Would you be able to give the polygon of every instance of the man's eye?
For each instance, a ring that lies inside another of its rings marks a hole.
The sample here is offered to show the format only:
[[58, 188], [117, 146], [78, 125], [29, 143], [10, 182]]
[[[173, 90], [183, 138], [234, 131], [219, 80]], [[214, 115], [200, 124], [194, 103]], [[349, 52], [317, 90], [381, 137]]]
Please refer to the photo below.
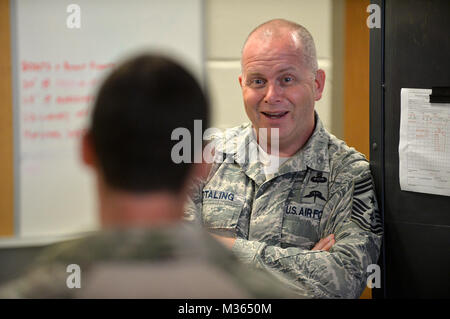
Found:
[[253, 84], [259, 86], [264, 84], [265, 82], [264, 80], [260, 79], [255, 79], [250, 82]]
[[286, 83], [288, 83], [293, 81], [294, 80], [293, 77], [289, 76], [285, 77], [284, 76], [283, 81]]

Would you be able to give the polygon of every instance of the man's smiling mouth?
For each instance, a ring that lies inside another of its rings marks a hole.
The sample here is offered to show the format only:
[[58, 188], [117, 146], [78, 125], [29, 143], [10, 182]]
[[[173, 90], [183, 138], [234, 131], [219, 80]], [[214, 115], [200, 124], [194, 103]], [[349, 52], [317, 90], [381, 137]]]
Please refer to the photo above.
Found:
[[261, 112], [262, 114], [268, 118], [273, 119], [280, 119], [285, 116], [288, 112], [289, 111], [283, 111], [281, 112]]

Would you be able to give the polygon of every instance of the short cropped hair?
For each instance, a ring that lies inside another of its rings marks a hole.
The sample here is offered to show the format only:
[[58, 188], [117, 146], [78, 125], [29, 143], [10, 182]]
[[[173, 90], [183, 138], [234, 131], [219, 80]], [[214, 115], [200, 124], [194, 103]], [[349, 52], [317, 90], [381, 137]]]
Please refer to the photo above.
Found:
[[100, 169], [107, 184], [116, 189], [131, 192], [165, 191], [178, 192], [184, 186], [191, 164], [187, 163], [175, 164], [171, 158], [171, 150], [176, 141], [172, 141], [171, 136], [173, 130], [180, 127], [187, 128], [193, 136], [194, 128], [194, 120], [202, 120], [202, 128], [207, 128], [209, 123], [209, 109], [208, 100], [198, 82], [183, 66], [168, 58], [156, 55], [142, 55], [128, 61], [117, 67], [101, 86], [93, 108], [91, 125], [88, 130]]
[[274, 19], [265, 22], [259, 25], [251, 31], [244, 42], [243, 49], [251, 36], [256, 32], [264, 28], [277, 30], [283, 27], [288, 29], [289, 31], [293, 31], [298, 37], [302, 45], [302, 49], [303, 61], [314, 75], [318, 69], [317, 55], [314, 40], [310, 32], [303, 26], [297, 23], [288, 20], [282, 19]]

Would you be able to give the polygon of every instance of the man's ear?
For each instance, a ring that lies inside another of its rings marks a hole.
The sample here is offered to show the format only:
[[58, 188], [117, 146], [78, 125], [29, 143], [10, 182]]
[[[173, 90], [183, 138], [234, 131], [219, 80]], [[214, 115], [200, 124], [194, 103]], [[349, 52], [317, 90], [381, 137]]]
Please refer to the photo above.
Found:
[[81, 145], [81, 155], [83, 163], [88, 166], [94, 168], [96, 167], [96, 163], [95, 154], [93, 146], [91, 134], [88, 130], [83, 136], [82, 138]]
[[239, 81], [239, 83], [242, 89], [242, 75], [243, 74], [239, 75], [238, 79]]
[[317, 101], [321, 99], [323, 90], [324, 90], [325, 80], [325, 71], [321, 69], [319, 69], [318, 71], [317, 69], [315, 80], [315, 92], [314, 97], [315, 101]]

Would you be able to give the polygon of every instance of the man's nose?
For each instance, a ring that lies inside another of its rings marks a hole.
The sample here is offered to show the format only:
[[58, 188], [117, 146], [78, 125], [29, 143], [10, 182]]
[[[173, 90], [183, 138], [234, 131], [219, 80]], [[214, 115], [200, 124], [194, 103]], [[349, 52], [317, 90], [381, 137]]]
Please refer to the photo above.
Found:
[[264, 98], [264, 102], [268, 104], [277, 104], [281, 102], [282, 96], [282, 88], [280, 88], [276, 83], [272, 83], [268, 85], [265, 97]]

